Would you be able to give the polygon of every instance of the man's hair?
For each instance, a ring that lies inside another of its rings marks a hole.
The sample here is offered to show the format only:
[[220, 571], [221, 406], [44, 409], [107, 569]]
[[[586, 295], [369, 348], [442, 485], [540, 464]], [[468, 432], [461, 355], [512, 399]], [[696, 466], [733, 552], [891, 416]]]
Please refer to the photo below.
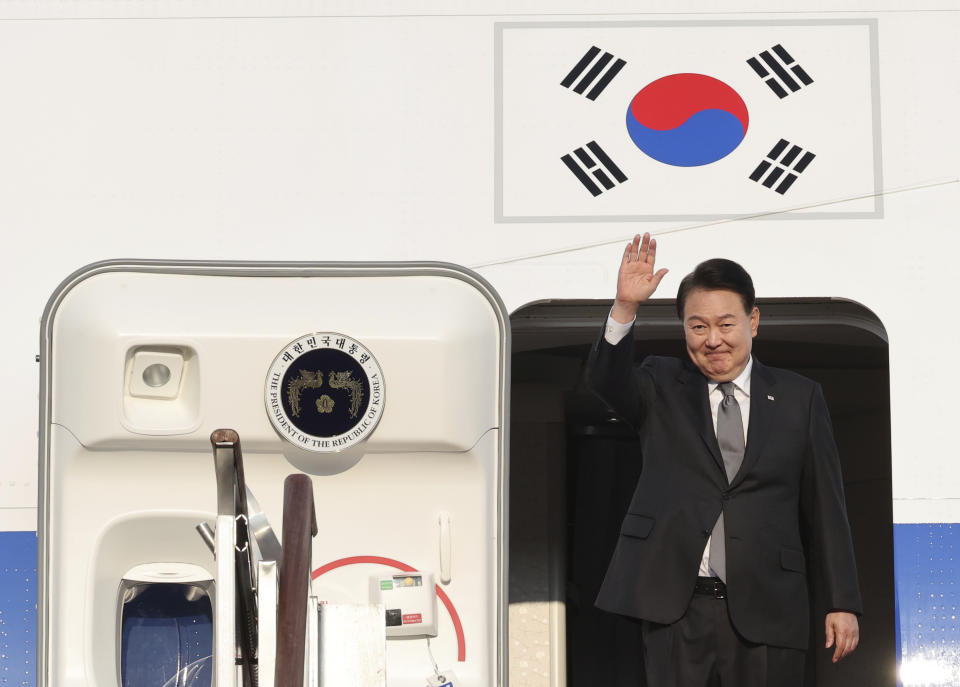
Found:
[[676, 303], [677, 312], [680, 319], [683, 320], [685, 302], [690, 292], [697, 289], [706, 291], [725, 290], [733, 291], [740, 296], [746, 313], [750, 314], [755, 306], [755, 289], [749, 273], [738, 263], [722, 258], [715, 258], [699, 263], [693, 271], [684, 277], [679, 286]]

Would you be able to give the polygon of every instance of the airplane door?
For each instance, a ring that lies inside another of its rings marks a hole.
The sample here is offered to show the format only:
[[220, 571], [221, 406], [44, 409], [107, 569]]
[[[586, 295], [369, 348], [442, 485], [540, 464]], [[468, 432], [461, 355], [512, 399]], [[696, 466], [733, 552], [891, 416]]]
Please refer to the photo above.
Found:
[[[314, 649], [329, 666], [359, 640], [348, 629], [364, 608], [380, 609], [385, 674], [368, 684], [401, 685], [453, 684], [474, 687], [506, 684], [506, 462], [510, 324], [497, 294], [477, 274], [445, 264], [194, 263], [128, 261], [97, 263], [69, 277], [52, 296], [42, 321], [39, 541], [38, 684], [59, 687], [122, 687], [154, 674], [156, 684], [221, 685], [211, 671], [220, 608], [234, 599], [217, 592], [222, 573], [197, 525], [221, 523], [211, 433], [224, 427], [235, 430], [243, 447], [243, 476], [252, 496], [247, 525], [266, 520], [280, 538], [285, 478], [291, 474], [310, 476], [318, 525], [310, 562], [315, 603], [331, 612]], [[349, 609], [341, 627], [333, 608]], [[256, 549], [263, 558], [267, 545], [257, 539]]]

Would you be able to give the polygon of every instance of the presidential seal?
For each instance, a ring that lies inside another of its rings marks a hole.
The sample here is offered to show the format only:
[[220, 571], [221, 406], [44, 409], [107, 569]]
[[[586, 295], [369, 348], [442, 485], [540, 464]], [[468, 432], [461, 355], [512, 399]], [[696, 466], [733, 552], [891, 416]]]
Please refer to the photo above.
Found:
[[326, 332], [305, 335], [287, 345], [274, 360], [268, 371], [265, 386], [266, 409], [271, 422], [280, 435], [300, 448], [316, 452], [333, 452], [340, 451], [366, 440], [378, 424], [384, 408], [385, 392], [382, 372], [371, 352], [354, 339], [339, 333]]

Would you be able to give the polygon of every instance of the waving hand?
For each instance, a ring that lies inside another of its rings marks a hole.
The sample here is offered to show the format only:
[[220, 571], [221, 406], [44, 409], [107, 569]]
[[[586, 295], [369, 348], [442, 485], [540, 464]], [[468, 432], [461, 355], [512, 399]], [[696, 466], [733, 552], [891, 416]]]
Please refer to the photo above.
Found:
[[625, 248], [618, 274], [616, 302], [611, 313], [614, 319], [621, 322], [629, 322], [635, 317], [637, 306], [651, 296], [668, 270], [664, 268], [655, 271], [656, 240], [651, 238], [648, 232], [642, 236], [638, 235]]

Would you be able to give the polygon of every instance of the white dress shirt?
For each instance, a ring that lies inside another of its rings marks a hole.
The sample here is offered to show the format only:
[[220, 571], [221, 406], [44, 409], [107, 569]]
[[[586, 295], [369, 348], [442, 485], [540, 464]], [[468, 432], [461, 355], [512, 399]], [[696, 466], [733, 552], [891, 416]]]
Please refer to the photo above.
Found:
[[[744, 435], [746, 439], [748, 430], [750, 406], [750, 385], [753, 361], [751, 356], [745, 368], [733, 381], [735, 386], [734, 395], [740, 407]], [[634, 326], [635, 319], [628, 323], [620, 323], [608, 316], [604, 337], [606, 341], [612, 345], [616, 345], [630, 330]], [[723, 394], [719, 387], [719, 383], [708, 379], [708, 395], [715, 434], [717, 429], [719, 406], [723, 399]], [[706, 577], [715, 577], [716, 573], [709, 567], [709, 558], [712, 536], [707, 541], [701, 560], [698, 575]]]

